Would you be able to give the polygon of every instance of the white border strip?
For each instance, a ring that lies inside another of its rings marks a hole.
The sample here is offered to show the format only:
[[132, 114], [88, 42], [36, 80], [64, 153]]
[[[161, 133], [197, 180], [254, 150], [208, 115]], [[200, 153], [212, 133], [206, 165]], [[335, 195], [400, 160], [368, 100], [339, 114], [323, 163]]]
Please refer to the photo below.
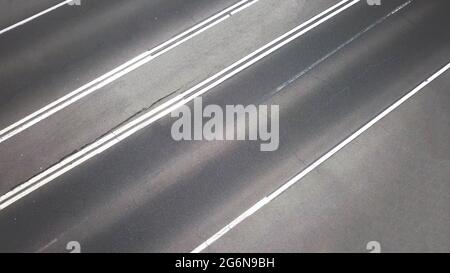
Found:
[[287, 182], [275, 191], [262, 199], [215, 234], [203, 243], [194, 249], [191, 253], [199, 253], [205, 249], [224, 235], [233, 228], [276, 198], [311, 172], [358, 137], [405, 102], [445, 72], [450, 69], [450, 63], [449, 63], [420, 84], [415, 88], [394, 103], [374, 118], [332, 149]]
[[60, 3], [53, 6], [34, 15], [23, 20], [8, 27], [1, 30], [0, 31], [0, 35], [1, 35], [16, 28], [29, 22], [35, 19], [53, 11], [65, 5], [69, 4], [69, 3], [74, 0], [67, 0], [65, 1]]
[[254, 0], [250, 2], [248, 0], [242, 0], [183, 32], [158, 46], [137, 56], [103, 75], [60, 98], [5, 128], [0, 131], [0, 143], [1, 143], [54, 114], [118, 79], [142, 66], [183, 43], [193, 38], [212, 27], [231, 17], [230, 13], [237, 10], [241, 11], [249, 7], [260, 0]]
[[[206, 92], [235, 75], [309, 31], [357, 3], [361, 0], [354, 0], [349, 3], [350, 0], [344, 0], [339, 3], [298, 26], [240, 60], [188, 90], [148, 112], [140, 117], [133, 120], [123, 126], [56, 164], [0, 197], [0, 211], [17, 201], [91, 158], [113, 146], [140, 130], [159, 119], [165, 116], [174, 110]], [[348, 4], [340, 8], [336, 10], [335, 9], [346, 3]], [[324, 17], [324, 15], [334, 10], [333, 12]], [[252, 58], [262, 52], [264, 52], [255, 58]], [[299, 32], [290, 37], [295, 31]]]

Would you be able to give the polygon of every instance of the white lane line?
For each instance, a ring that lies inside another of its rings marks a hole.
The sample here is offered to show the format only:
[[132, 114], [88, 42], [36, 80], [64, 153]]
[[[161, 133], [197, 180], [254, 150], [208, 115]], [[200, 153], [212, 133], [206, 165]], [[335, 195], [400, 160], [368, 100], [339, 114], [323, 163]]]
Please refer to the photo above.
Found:
[[253, 0], [249, 2], [242, 6], [237, 9], [230, 12], [230, 15], [233, 15], [240, 12], [241, 11], [245, 9], [259, 1], [260, 0]]
[[201, 33], [231, 17], [230, 13], [238, 9], [242, 12], [244, 5], [246, 9], [260, 0], [248, 1], [250, 0], [242, 0], [194, 26], [156, 47], [139, 55], [119, 66], [99, 77], [49, 104], [5, 128], [0, 131], [0, 143], [1, 143], [54, 114], [107, 85], [140, 67], [185, 42], [195, 37]]
[[[17, 201], [48, 183], [70, 170], [81, 164], [94, 156], [99, 154], [135, 133], [168, 114], [179, 107], [189, 102], [245, 69], [290, 42], [345, 10], [346, 10], [361, 0], [354, 0], [348, 4], [349, 0], [344, 0], [339, 3], [298, 26], [238, 61], [221, 71], [168, 101], [124, 125], [111, 133], [106, 135], [98, 140], [56, 164], [0, 197], [0, 211]], [[347, 2], [347, 5], [340, 7]], [[299, 32], [292, 36], [296, 31]]]
[[19, 22], [12, 25], [1, 30], [0, 31], [0, 35], [1, 35], [16, 28], [29, 22], [35, 19], [53, 11], [67, 4], [73, 0], [66, 0], [49, 8], [38, 13]]
[[284, 184], [272, 193], [262, 199], [219, 231], [193, 250], [192, 253], [199, 253], [216, 241], [237, 225], [253, 214], [269, 203], [303, 178], [354, 140], [370, 128], [413, 96], [445, 72], [450, 69], [450, 62], [442, 68], [394, 103], [347, 138], [310, 165], [305, 169]]

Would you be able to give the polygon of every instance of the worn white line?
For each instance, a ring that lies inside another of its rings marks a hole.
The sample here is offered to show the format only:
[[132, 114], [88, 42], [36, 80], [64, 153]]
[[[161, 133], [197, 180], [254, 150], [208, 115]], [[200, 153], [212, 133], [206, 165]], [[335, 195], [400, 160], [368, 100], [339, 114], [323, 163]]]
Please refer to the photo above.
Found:
[[183, 32], [158, 46], [137, 56], [99, 77], [38, 110], [5, 128], [0, 131], [0, 143], [1, 143], [56, 113], [96, 91], [140, 67], [187, 41], [195, 37], [201, 33], [222, 22], [230, 17], [230, 12], [239, 9], [242, 11], [244, 6], [248, 7], [257, 2], [257, 1], [242, 0]]
[[306, 168], [288, 181], [272, 193], [262, 199], [231, 222], [203, 243], [194, 249], [191, 253], [199, 253], [216, 241], [237, 225], [269, 203], [287, 190], [311, 172], [362, 134], [405, 102], [445, 72], [450, 69], [450, 62], [448, 64], [435, 73], [386, 109], [355, 132]]
[[[74, 154], [70, 156], [41, 173], [32, 178], [26, 182], [0, 197], [0, 211], [70, 170], [111, 147], [152, 123], [168, 114], [179, 107], [189, 102], [208, 91], [262, 59], [285, 45], [338, 14], [360, 1], [361, 0], [354, 0], [349, 3], [349, 0], [344, 0], [339, 3], [298, 26], [226, 68], [179, 95], [124, 125]], [[341, 7], [344, 3], [348, 4]], [[296, 30], [298, 33], [294, 34]]]
[[0, 35], [1, 35], [16, 28], [29, 22], [35, 19], [53, 11], [71, 2], [73, 0], [66, 0], [49, 8], [38, 13], [19, 22], [12, 25], [1, 30], [0, 31]]

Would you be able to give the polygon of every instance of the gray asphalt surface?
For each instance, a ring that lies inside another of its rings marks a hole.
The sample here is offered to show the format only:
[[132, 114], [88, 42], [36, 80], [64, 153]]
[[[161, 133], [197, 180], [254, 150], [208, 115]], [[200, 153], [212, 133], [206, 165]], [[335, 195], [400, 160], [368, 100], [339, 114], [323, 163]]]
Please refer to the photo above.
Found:
[[80, 6], [64, 6], [14, 30], [0, 36], [0, 59], [2, 60], [0, 86], [0, 128], [3, 128], [100, 76], [136, 56], [154, 47], [223, 9], [239, 1], [236, 0], [134, 0], [130, 1], [116, 0], [83, 0]]
[[[29, 195], [0, 212], [0, 251], [37, 252], [64, 252], [67, 241], [80, 241], [83, 251], [178, 252], [190, 251], [266, 195], [278, 187], [448, 62], [450, 55], [450, 37], [445, 27], [450, 21], [446, 13], [450, 5], [447, 0], [415, 1], [391, 17], [386, 15], [406, 1], [385, 1], [381, 7], [369, 7], [363, 1], [212, 90], [203, 97], [204, 104], [280, 104], [280, 148], [274, 152], [260, 152], [258, 142], [215, 141], [177, 142], [171, 139], [170, 131], [174, 118], [164, 118]], [[367, 240], [378, 240], [387, 251], [447, 250], [449, 244], [445, 239], [449, 218], [445, 213], [448, 207], [448, 133], [448, 74], [446, 79], [438, 81], [408, 105], [343, 151], [304, 181], [238, 227], [209, 249], [215, 251], [363, 251]], [[142, 71], [122, 81], [122, 90], [135, 85]], [[276, 236], [283, 222], [292, 227], [281, 236]], [[364, 172], [367, 166], [373, 166], [370, 173]], [[421, 183], [425, 177], [434, 177], [425, 183]], [[277, 223], [272, 220], [278, 212]]]
[[450, 74], [448, 73], [435, 81], [355, 141], [278, 198], [230, 232], [206, 251], [213, 252], [370, 252], [365, 248], [370, 241], [379, 242], [381, 252], [450, 252], [450, 239], [449, 235], [450, 215], [448, 208], [450, 207], [450, 149], [447, 138], [450, 134]]
[[[327, 0], [315, 1], [313, 6], [307, 1], [288, 0], [280, 4], [278, 0], [266, 0], [260, 2], [196, 37], [118, 80], [79, 101], [41, 122], [0, 144], [0, 152], [3, 156], [0, 160], [0, 192], [5, 193], [15, 186], [59, 161], [67, 155], [91, 142], [126, 120], [158, 102], [160, 103], [168, 98], [187, 89], [218, 72], [284, 33], [336, 3], [336, 0]], [[20, 104], [20, 110], [27, 109]]]
[[0, 0], [0, 30], [4, 29], [21, 21], [49, 8], [64, 1], [62, 0], [32, 0], [34, 1], [26, 0]]

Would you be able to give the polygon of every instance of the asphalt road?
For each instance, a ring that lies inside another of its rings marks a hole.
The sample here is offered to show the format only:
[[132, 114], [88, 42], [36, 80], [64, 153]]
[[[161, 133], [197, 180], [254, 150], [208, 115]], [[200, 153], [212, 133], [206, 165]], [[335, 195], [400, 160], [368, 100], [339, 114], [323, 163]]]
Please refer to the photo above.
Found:
[[[316, 1], [311, 5], [304, 1], [289, 0], [280, 4], [278, 0], [265, 0], [254, 5], [186, 42], [130, 73], [69, 106], [0, 144], [0, 152], [3, 156], [0, 160], [0, 180], [4, 181], [0, 186], [0, 193], [4, 193], [54, 164], [75, 151], [94, 141], [99, 137], [143, 110], [163, 101], [172, 95], [182, 92], [223, 69], [325, 9], [337, 3], [335, 0], [326, 0]], [[17, 110], [24, 112], [28, 109], [22, 100], [17, 106]]]
[[120, 0], [84, 0], [80, 6], [64, 6], [16, 29], [0, 36], [0, 59], [2, 60], [0, 86], [0, 110], [0, 127], [3, 128], [100, 76], [143, 52], [156, 46], [223, 9], [239, 1], [236, 0], [157, 0], [153, 1], [141, 0], [124, 1]]
[[61, 0], [35, 0], [31, 1], [27, 0], [0, 0], [0, 30], [7, 28], [23, 20], [41, 12], [64, 1]]
[[[259, 142], [245, 141], [174, 141], [170, 135], [174, 118], [165, 117], [30, 194], [0, 212], [0, 252], [64, 252], [68, 241], [79, 241], [83, 252], [184, 252], [191, 251], [263, 197], [277, 188], [447, 63], [450, 58], [450, 35], [444, 26], [450, 23], [446, 12], [450, 4], [445, 0], [427, 1], [416, 0], [391, 14], [407, 0], [384, 2], [380, 7], [371, 7], [362, 1], [211, 90], [203, 96], [203, 104], [217, 104], [221, 106], [232, 104], [276, 104], [280, 106], [280, 146], [276, 152], [261, 152]], [[417, 97], [324, 165], [300, 184], [277, 198], [275, 202], [244, 222], [207, 250], [217, 251], [365, 251], [365, 241], [378, 240], [387, 251], [447, 250], [449, 244], [445, 239], [449, 218], [445, 213], [449, 205], [448, 186], [448, 144], [445, 140], [448, 133], [448, 72]], [[153, 90], [143, 83], [147, 71], [139, 70], [117, 83], [118, 90]], [[303, 219], [311, 220], [299, 228], [293, 228], [276, 237], [282, 228], [299, 226]], [[72, 125], [65, 117], [58, 116], [60, 124]], [[98, 108], [101, 100], [93, 99], [91, 107]], [[413, 175], [419, 165], [425, 171], [420, 175]], [[426, 184], [421, 183], [424, 177], [435, 177]], [[418, 195], [413, 199], [407, 199], [412, 194]]]
[[366, 245], [374, 241], [379, 243], [381, 252], [450, 252], [450, 239], [449, 235], [450, 217], [448, 210], [450, 203], [450, 163], [448, 139], [450, 132], [450, 74], [446, 73], [382, 121], [310, 174], [302, 181], [212, 245], [207, 251], [212, 252], [369, 252]]

